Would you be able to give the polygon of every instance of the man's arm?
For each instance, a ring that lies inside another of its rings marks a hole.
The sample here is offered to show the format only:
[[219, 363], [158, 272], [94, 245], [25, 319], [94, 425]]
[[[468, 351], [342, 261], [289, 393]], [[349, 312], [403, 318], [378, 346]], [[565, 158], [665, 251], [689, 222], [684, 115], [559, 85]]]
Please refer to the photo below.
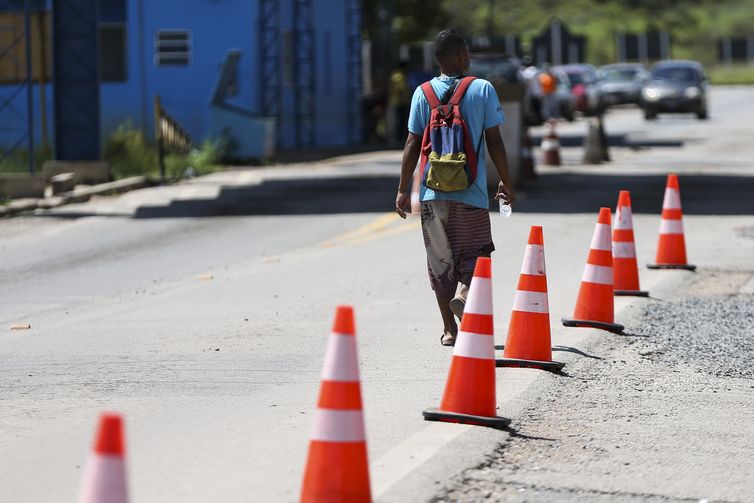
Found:
[[487, 149], [499, 175], [501, 181], [495, 198], [498, 199], [503, 198], [512, 206], [514, 199], [514, 194], [508, 168], [507, 155], [503, 140], [497, 125], [484, 130], [485, 138], [487, 145]]
[[409, 184], [418, 161], [421, 147], [421, 137], [409, 131], [403, 153], [400, 178], [396, 200], [395, 209], [398, 215], [402, 218], [406, 219], [406, 213], [410, 212], [411, 206]]

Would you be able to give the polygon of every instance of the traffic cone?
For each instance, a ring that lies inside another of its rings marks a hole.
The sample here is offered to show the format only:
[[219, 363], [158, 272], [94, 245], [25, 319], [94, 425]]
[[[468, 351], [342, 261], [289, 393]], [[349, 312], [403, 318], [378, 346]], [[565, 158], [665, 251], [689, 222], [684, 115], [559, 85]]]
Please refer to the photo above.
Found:
[[603, 329], [616, 333], [622, 333], [624, 326], [614, 323], [613, 277], [611, 235], [611, 213], [610, 208], [601, 208], [596, 226], [576, 303], [573, 319], [562, 319], [563, 325], [571, 327], [590, 327]]
[[328, 341], [317, 407], [315, 413], [300, 501], [307, 503], [334, 502], [371, 502], [366, 440], [363, 415], [355, 334], [353, 308], [349, 306], [338, 306], [331, 335]]
[[669, 174], [667, 180], [663, 203], [659, 240], [655, 264], [648, 264], [647, 267], [651, 269], [683, 269], [694, 271], [697, 267], [687, 263], [684, 234], [682, 220], [682, 213], [680, 191], [677, 175]]
[[428, 409], [423, 412], [424, 419], [428, 420], [479, 425], [502, 429], [511, 424], [509, 419], [496, 416], [496, 400], [491, 271], [491, 258], [480, 256], [477, 260], [454, 350], [448, 377], [440, 407]]
[[649, 297], [649, 292], [640, 290], [633, 229], [631, 203], [629, 191], [620, 191], [618, 203], [616, 210], [612, 235], [612, 244], [614, 279], [614, 294], [618, 296], [634, 296]]
[[547, 128], [546, 133], [541, 142], [541, 147], [543, 154], [543, 164], [557, 166], [561, 165], [560, 150], [560, 141], [555, 129], [557, 121], [552, 119], [547, 122]]
[[496, 367], [529, 367], [547, 370], [559, 370], [563, 368], [563, 363], [552, 361], [550, 326], [542, 226], [532, 226], [531, 228], [514, 302], [513, 309], [509, 325], [507, 340], [505, 344], [503, 358], [496, 360]]
[[126, 480], [125, 457], [125, 448], [122, 417], [118, 414], [106, 413], [100, 416], [98, 431], [93, 449], [84, 471], [78, 503], [128, 503], [128, 494]]

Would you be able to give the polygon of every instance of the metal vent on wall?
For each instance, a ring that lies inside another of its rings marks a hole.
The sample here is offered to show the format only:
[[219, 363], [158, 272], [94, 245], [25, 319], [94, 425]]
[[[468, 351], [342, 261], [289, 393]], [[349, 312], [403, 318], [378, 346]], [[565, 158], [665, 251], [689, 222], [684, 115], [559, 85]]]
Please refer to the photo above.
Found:
[[159, 30], [156, 32], [155, 45], [155, 66], [186, 66], [190, 64], [191, 60], [191, 35], [189, 30]]

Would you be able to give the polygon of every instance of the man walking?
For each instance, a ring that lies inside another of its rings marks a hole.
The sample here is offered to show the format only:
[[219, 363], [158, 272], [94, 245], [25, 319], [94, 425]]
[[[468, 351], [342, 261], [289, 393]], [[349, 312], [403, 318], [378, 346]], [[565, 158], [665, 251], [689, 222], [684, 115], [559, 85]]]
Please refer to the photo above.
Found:
[[[506, 152], [499, 128], [504, 118], [496, 91], [489, 82], [476, 78], [468, 86], [460, 102], [460, 112], [465, 123], [473, 153], [467, 151], [461, 158], [476, 156], [476, 176], [467, 187], [459, 190], [441, 190], [428, 187], [426, 181], [422, 184], [420, 192], [422, 226], [431, 286], [435, 293], [444, 326], [441, 343], [450, 346], [454, 345], [458, 329], [454, 313], [460, 320], [477, 258], [481, 256], [489, 256], [494, 249], [490, 227], [484, 142], [501, 179], [496, 196], [512, 204], [514, 196], [508, 171]], [[396, 211], [403, 219], [410, 210], [410, 181], [422, 149], [422, 140], [432, 113], [425, 91], [420, 87], [414, 92], [408, 122], [408, 134], [404, 148], [399, 186], [395, 204]], [[430, 81], [431, 89], [443, 103], [447, 103], [463, 75], [469, 69], [470, 57], [465, 40], [457, 31], [445, 30], [435, 38], [434, 53], [442, 74]], [[459, 156], [443, 152], [439, 162], [453, 162]], [[430, 166], [429, 160], [422, 170]]]
[[538, 76], [538, 81], [542, 94], [542, 109], [541, 113], [543, 121], [555, 119], [559, 116], [557, 94], [556, 96], [557, 86], [557, 81], [548, 63], [545, 63], [543, 71]]

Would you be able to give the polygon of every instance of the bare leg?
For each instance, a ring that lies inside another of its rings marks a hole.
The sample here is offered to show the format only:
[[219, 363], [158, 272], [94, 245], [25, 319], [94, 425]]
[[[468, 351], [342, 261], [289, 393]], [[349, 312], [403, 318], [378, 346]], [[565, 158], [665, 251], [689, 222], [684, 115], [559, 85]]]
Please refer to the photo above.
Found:
[[467, 300], [469, 290], [469, 286], [463, 283], [460, 283], [456, 295], [461, 297], [465, 300]]
[[457, 336], [458, 328], [452, 312], [450, 309], [449, 304], [452, 296], [435, 292], [439, 309], [443, 320], [444, 329], [444, 333], [453, 337]]
[[450, 311], [455, 314], [459, 321], [461, 320], [469, 290], [469, 288], [465, 283], [460, 283], [458, 287], [456, 295], [450, 300], [449, 305]]

